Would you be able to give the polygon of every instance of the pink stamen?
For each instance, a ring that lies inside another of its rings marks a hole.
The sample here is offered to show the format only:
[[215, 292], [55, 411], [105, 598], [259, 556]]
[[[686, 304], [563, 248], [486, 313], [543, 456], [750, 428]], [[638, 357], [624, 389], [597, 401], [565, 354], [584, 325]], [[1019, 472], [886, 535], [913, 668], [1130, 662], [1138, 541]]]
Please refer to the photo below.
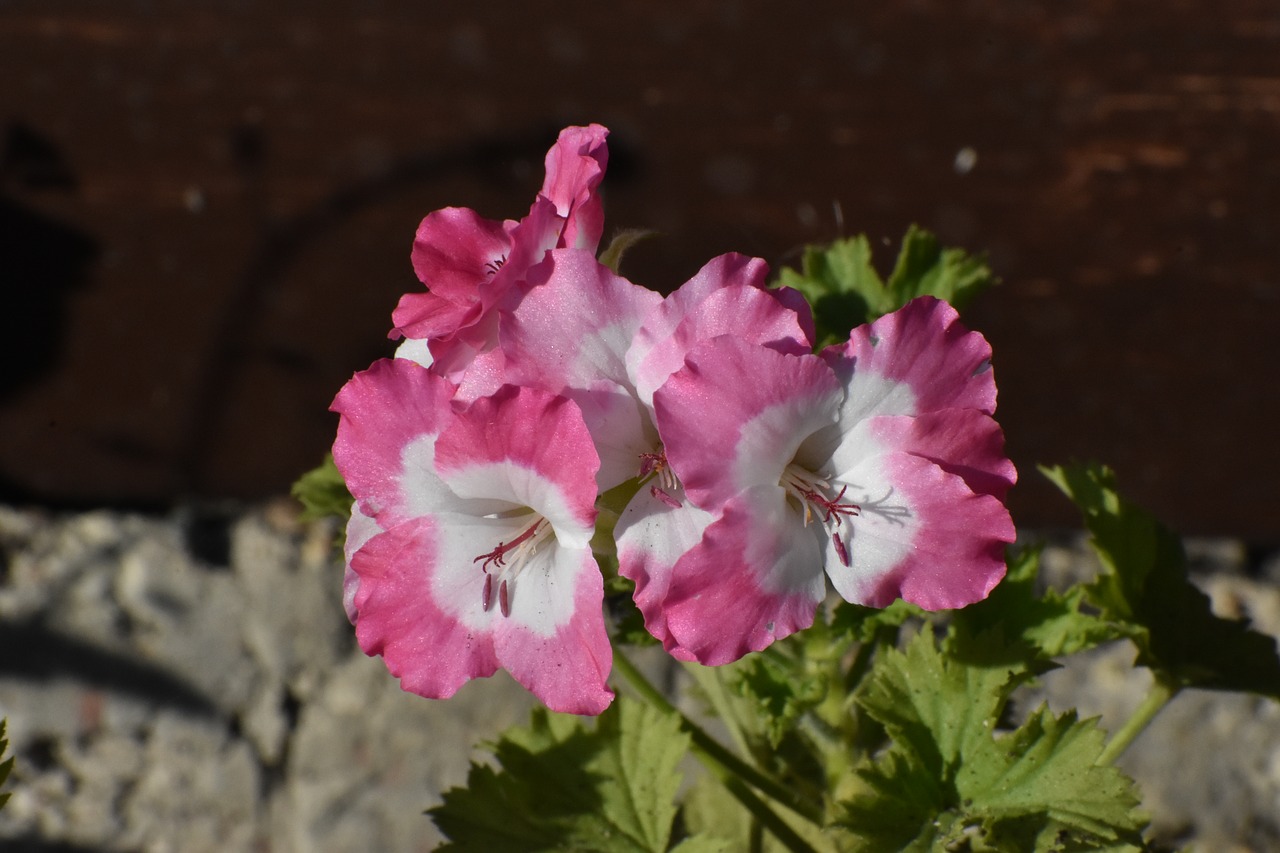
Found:
[[645, 477], [652, 473], [660, 471], [667, 466], [667, 462], [664, 451], [657, 453], [644, 453], [640, 454], [641, 464], [639, 474], [641, 478]]
[[681, 504], [668, 494], [655, 486], [651, 486], [650, 491], [651, 495], [673, 509], [679, 509]]
[[838, 533], [832, 533], [832, 539], [839, 558], [844, 566], [850, 567], [850, 559], [846, 547], [843, 542]]
[[503, 617], [510, 617], [510, 606], [508, 582], [504, 580], [500, 583], [499, 590], [499, 598], [500, 610]]
[[482, 593], [482, 608], [486, 613], [491, 608], [492, 602], [493, 581], [494, 576], [486, 573], [485, 581]]

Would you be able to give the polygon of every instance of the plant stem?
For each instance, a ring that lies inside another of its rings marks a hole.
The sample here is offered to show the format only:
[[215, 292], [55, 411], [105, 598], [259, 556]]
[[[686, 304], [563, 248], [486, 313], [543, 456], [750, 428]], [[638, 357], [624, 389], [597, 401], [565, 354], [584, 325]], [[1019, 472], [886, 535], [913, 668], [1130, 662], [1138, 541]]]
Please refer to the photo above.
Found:
[[680, 718], [682, 729], [690, 736], [695, 756], [724, 784], [726, 788], [752, 815], [790, 850], [800, 853], [812, 853], [813, 848], [752, 791], [754, 787], [816, 825], [821, 826], [821, 814], [819, 809], [795, 796], [793, 791], [739, 758], [682, 713], [650, 682], [620, 650], [614, 647], [614, 666], [650, 706]]
[[1158, 713], [1182, 689], [1156, 673], [1155, 681], [1150, 691], [1131, 717], [1116, 731], [1099, 756], [1096, 765], [1112, 765], [1135, 739], [1150, 723]]

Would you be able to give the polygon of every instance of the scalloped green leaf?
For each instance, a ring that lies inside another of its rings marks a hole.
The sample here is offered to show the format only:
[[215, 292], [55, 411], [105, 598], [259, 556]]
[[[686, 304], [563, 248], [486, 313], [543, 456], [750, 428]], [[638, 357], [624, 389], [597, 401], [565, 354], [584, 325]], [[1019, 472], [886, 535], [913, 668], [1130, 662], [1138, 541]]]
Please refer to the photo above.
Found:
[[960, 308], [995, 281], [984, 257], [970, 255], [959, 249], [943, 248], [932, 234], [913, 225], [904, 236], [894, 268], [887, 279], [882, 279], [873, 265], [871, 244], [865, 234], [843, 239], [824, 246], [808, 246], [801, 257], [801, 270], [782, 269], [778, 281], [780, 285], [794, 288], [805, 295], [814, 311], [819, 346], [846, 340], [852, 328], [898, 309], [917, 296], [932, 295], [945, 300]]
[[1076, 653], [1128, 635], [1124, 628], [1086, 609], [1086, 590], [1079, 584], [1062, 593], [1052, 590], [1038, 592], [1037, 582], [1040, 548], [1027, 548], [1009, 557], [1006, 577], [985, 599], [956, 612], [953, 616], [950, 634], [953, 638], [959, 630], [975, 635], [997, 629], [1008, 642], [1022, 646], [1027, 664], [1043, 670], [1053, 658]]
[[890, 736], [890, 746], [874, 760], [866, 760], [855, 772], [858, 787], [838, 805], [837, 822], [851, 831], [857, 851], [954, 849], [1003, 851], [1044, 850], [1138, 849], [1144, 824], [1133, 783], [1118, 768], [1097, 765], [1105, 740], [1093, 721], [1078, 721], [1073, 712], [1057, 718], [1042, 707], [1013, 732], [997, 733], [997, 724], [1012, 689], [1027, 672], [996, 635], [959, 636], [957, 653], [939, 651], [930, 633], [921, 633], [902, 651], [889, 651], [876, 662], [858, 699], [864, 710], [883, 725]]
[[522, 851], [544, 849], [569, 849], [585, 851], [638, 851], [660, 853], [668, 848], [676, 808], [675, 797], [682, 778], [676, 767], [688, 750], [690, 741], [674, 718], [622, 697], [589, 728], [582, 719], [536, 709], [530, 725], [506, 731], [492, 749], [499, 768], [473, 763], [466, 787], [447, 790], [441, 804], [428, 812], [451, 843], [445, 850]]
[[1181, 540], [1148, 513], [1120, 496], [1112, 470], [1098, 464], [1041, 469], [1081, 510], [1104, 569], [1096, 580], [1084, 587], [1087, 600], [1101, 611], [1102, 617], [1119, 625], [1138, 648], [1138, 663], [1147, 666], [1171, 684], [1212, 689], [1246, 691], [1280, 699], [1280, 659], [1274, 639], [1250, 629], [1247, 621], [1224, 619], [1213, 614], [1208, 597], [1190, 582]]

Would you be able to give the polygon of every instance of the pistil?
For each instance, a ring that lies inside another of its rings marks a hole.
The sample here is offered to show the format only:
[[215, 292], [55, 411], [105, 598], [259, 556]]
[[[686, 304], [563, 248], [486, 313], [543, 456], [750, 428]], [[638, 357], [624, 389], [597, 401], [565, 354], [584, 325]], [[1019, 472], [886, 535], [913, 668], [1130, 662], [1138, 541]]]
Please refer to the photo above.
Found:
[[789, 496], [795, 498], [804, 510], [804, 523], [806, 527], [815, 515], [822, 513], [821, 523], [832, 527], [832, 541], [838, 557], [845, 566], [850, 566], [850, 560], [846, 546], [838, 531], [844, 517], [852, 517], [860, 514], [861, 508], [858, 504], [843, 501], [848, 488], [847, 484], [841, 484], [838, 493], [830, 481], [816, 475], [804, 468], [791, 463], [784, 471], [780, 484]]

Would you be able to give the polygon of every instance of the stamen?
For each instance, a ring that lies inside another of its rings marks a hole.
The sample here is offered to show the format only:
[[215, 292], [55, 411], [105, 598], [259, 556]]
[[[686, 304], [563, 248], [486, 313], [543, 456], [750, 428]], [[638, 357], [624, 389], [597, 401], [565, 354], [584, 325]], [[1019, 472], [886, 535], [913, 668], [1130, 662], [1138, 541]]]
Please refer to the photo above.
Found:
[[861, 505], [843, 500], [849, 485], [841, 483], [839, 491], [829, 498], [834, 489], [830, 482], [797, 465], [791, 464], [785, 469], [781, 483], [788, 496], [797, 500], [804, 512], [804, 523], [806, 527], [818, 512], [822, 512], [822, 524], [831, 527], [832, 543], [842, 564], [847, 567], [851, 565], [848, 550], [839, 533], [844, 518], [861, 515]]
[[805, 512], [804, 523], [808, 525], [814, 510], [821, 510], [823, 514], [823, 524], [829, 524], [834, 520], [838, 525], [842, 516], [855, 516], [860, 514], [861, 508], [858, 504], [842, 502], [848, 486], [844, 484], [834, 498], [827, 497], [823, 490], [829, 491], [833, 488], [827, 480], [818, 477], [797, 465], [789, 465], [784, 473], [782, 485], [791, 496], [795, 497], [803, 507]]
[[499, 608], [504, 617], [510, 616], [511, 585], [516, 575], [527, 561], [535, 555], [540, 544], [552, 534], [552, 529], [544, 518], [539, 519], [509, 542], [501, 542], [491, 551], [473, 558], [473, 563], [480, 562], [482, 570], [486, 575], [482, 591], [482, 609], [486, 612], [492, 609], [496, 576]]
[[653, 485], [650, 489], [651, 496], [657, 499], [673, 509], [679, 509], [681, 504], [667, 493]]
[[678, 481], [667, 460], [664, 449], [654, 453], [644, 453], [640, 454], [641, 463], [638, 475], [642, 480], [652, 475], [656, 477], [663, 490], [672, 491], [679, 487]]
[[844, 566], [848, 567], [851, 565], [848, 552], [838, 532], [833, 532], [832, 539], [839, 558]]

